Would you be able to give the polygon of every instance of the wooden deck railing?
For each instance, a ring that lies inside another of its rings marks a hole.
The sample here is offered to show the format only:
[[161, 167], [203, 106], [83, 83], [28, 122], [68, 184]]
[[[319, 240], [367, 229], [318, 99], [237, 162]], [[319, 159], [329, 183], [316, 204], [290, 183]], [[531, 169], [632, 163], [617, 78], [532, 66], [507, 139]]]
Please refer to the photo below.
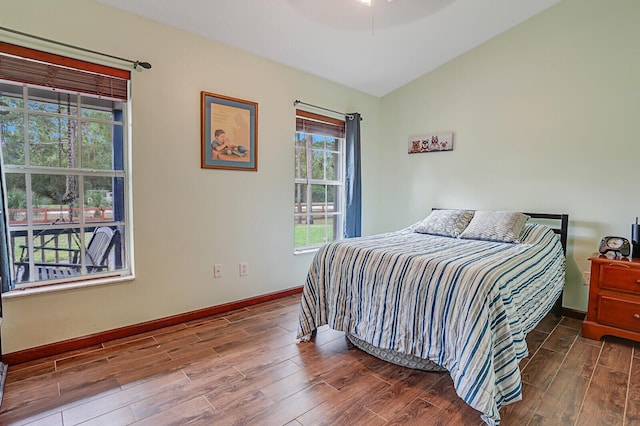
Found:
[[[57, 208], [35, 208], [31, 210], [33, 215], [33, 223], [39, 224], [50, 223], [62, 218], [69, 219], [69, 210]], [[90, 222], [109, 221], [113, 220], [113, 208], [85, 207], [84, 212], [85, 222]], [[18, 225], [27, 224], [27, 209], [9, 209], [9, 225]], [[80, 211], [79, 207], [72, 209], [73, 219], [77, 220]]]

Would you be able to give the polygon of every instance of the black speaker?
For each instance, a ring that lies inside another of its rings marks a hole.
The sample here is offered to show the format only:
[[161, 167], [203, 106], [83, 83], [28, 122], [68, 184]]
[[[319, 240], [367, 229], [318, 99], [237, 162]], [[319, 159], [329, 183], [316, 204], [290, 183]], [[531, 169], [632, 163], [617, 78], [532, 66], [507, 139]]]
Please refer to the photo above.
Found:
[[635, 258], [640, 258], [640, 224], [638, 224], [638, 217], [635, 224], [632, 224], [632, 257]]

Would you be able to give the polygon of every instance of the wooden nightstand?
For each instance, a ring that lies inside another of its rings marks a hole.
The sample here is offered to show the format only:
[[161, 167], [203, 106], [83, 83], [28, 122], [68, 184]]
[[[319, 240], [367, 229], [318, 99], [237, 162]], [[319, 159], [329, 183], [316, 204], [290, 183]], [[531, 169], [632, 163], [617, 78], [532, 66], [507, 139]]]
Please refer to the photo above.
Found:
[[582, 327], [582, 333], [584, 337], [598, 340], [604, 335], [610, 335], [640, 341], [640, 259], [636, 258], [631, 260], [624, 258], [610, 259], [605, 256], [594, 255], [590, 258], [591, 264], [591, 271], [588, 310], [587, 315]]

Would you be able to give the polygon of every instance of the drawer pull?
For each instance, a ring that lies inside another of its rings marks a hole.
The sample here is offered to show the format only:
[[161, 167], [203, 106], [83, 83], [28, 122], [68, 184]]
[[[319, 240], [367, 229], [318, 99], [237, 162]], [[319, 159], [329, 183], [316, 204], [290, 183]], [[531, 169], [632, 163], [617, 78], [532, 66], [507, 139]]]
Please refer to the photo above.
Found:
[[633, 315], [634, 319], [640, 320], [640, 314], [637, 313]]
[[619, 263], [609, 263], [608, 267], [609, 266], [614, 267], [618, 267], [631, 268], [630, 266], [625, 264]]

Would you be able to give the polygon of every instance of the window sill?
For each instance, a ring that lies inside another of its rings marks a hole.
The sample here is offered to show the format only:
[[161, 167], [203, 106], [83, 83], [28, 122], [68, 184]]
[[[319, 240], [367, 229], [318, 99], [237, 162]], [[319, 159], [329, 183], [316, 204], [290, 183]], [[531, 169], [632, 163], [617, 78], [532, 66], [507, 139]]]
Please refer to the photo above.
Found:
[[312, 247], [314, 248], [309, 248], [297, 250], [294, 251], [294, 255], [302, 255], [312, 253], [314, 253], [318, 251], [320, 247]]
[[61, 283], [21, 289], [15, 289], [2, 294], [2, 299], [9, 299], [22, 297], [56, 292], [84, 288], [116, 283], [132, 281], [136, 278], [133, 274], [128, 276], [116, 277], [100, 278], [93, 280], [80, 281], [76, 282]]

